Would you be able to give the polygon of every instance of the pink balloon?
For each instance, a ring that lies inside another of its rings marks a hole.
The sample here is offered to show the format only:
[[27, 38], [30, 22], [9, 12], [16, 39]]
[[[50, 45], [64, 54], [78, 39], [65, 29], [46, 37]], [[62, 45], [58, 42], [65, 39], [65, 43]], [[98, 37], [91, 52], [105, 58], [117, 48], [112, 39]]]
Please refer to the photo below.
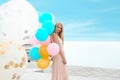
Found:
[[48, 45], [47, 50], [50, 55], [54, 56], [58, 54], [60, 50], [58, 44], [54, 43], [52, 43]]
[[29, 43], [35, 45], [37, 45], [39, 43], [37, 39], [36, 40], [35, 36], [33, 36], [32, 39], [30, 39]]
[[51, 43], [49, 35], [47, 39], [47, 40], [43, 42], [39, 42], [41, 41], [38, 42], [42, 45], [49, 45]]
[[40, 45], [38, 44], [43, 45], [49, 45], [50, 43], [50, 37], [48, 37], [48, 39], [46, 41], [42, 42], [38, 41], [35, 36], [28, 42], [31, 44], [36, 45]]

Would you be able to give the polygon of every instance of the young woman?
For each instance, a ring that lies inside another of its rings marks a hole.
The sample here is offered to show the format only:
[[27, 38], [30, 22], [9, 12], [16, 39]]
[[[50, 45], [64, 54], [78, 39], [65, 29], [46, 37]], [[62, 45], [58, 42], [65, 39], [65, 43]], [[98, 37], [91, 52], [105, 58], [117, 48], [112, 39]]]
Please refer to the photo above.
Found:
[[60, 50], [58, 54], [54, 56], [53, 55], [52, 62], [53, 60], [52, 67], [52, 80], [68, 80], [68, 76], [66, 66], [66, 62], [67, 64], [66, 59], [64, 53], [63, 47], [64, 43], [63, 29], [63, 25], [60, 23], [56, 23], [55, 25], [55, 29], [53, 34], [51, 36], [51, 41], [58, 44], [60, 48]]

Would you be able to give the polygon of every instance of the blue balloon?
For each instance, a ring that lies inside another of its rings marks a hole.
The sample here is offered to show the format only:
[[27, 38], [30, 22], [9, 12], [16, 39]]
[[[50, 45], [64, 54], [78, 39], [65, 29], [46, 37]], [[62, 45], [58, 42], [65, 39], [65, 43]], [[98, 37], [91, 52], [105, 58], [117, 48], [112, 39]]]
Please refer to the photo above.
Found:
[[47, 40], [48, 36], [48, 34], [47, 30], [43, 28], [39, 28], [36, 33], [35, 35], [36, 39], [42, 42]]
[[46, 13], [42, 13], [44, 14], [39, 15], [39, 22], [43, 23], [44, 22], [47, 20], [53, 21], [53, 15], [51, 13], [47, 12]]
[[30, 59], [37, 60], [41, 58], [41, 56], [38, 51], [40, 49], [37, 47], [32, 47], [34, 48], [30, 49], [29, 54], [29, 56], [32, 58]]
[[48, 21], [45, 21], [42, 25], [42, 27], [46, 29], [48, 33], [48, 34], [52, 34], [54, 30], [54, 23], [50, 21], [46, 20]]

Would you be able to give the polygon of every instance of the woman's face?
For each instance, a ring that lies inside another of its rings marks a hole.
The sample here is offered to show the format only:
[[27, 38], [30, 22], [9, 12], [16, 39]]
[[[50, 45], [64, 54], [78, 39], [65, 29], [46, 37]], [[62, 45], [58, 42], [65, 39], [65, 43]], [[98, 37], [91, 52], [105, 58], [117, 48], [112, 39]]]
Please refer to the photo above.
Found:
[[56, 28], [56, 32], [58, 33], [62, 31], [62, 26], [61, 25], [57, 25]]

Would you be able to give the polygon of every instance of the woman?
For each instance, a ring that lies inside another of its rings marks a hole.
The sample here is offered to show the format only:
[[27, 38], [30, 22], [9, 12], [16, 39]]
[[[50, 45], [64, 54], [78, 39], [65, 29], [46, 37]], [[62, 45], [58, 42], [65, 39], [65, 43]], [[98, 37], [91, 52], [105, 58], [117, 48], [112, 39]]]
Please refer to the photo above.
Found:
[[63, 27], [61, 23], [56, 23], [55, 26], [55, 30], [53, 34], [51, 36], [51, 41], [58, 44], [60, 48], [60, 50], [58, 54], [54, 56], [53, 55], [52, 62], [53, 60], [52, 67], [52, 80], [68, 80], [68, 76], [66, 66], [66, 62], [67, 64], [66, 60], [63, 49], [64, 40], [63, 33]]

